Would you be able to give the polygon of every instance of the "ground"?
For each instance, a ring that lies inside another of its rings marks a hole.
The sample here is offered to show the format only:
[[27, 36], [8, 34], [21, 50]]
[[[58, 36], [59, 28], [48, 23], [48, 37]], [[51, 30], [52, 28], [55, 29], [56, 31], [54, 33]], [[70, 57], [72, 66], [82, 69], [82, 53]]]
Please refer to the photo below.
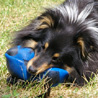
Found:
[[[30, 20], [34, 19], [36, 16], [40, 15], [41, 12], [43, 12], [45, 7], [49, 7], [50, 8], [55, 5], [57, 5], [63, 1], [64, 0], [0, 0], [0, 98], [32, 98], [37, 95], [42, 94], [40, 93], [44, 92], [43, 87], [44, 81], [43, 79], [42, 83], [36, 84], [35, 86], [31, 86], [35, 83], [31, 83], [26, 86], [26, 88], [23, 88], [21, 84], [13, 85], [7, 85], [6, 80], [6, 79], [9, 75], [9, 73], [6, 66], [6, 60], [4, 55], [7, 50], [11, 47], [11, 43], [13, 36], [14, 32], [17, 31], [30, 22]], [[66, 87], [66, 84], [61, 84], [56, 87], [52, 88], [51, 94], [50, 98], [86, 98], [98, 98], [98, 77], [96, 74], [96, 77], [85, 85], [86, 86], [80, 87], [74, 87], [72, 83], [70, 87]]]

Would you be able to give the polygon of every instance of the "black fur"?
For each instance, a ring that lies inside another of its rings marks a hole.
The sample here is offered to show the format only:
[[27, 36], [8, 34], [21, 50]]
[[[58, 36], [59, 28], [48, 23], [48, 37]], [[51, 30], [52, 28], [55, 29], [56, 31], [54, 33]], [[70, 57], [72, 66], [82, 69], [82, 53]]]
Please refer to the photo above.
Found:
[[[98, 4], [97, 0], [66, 0], [66, 2], [55, 8], [50, 9], [46, 9], [46, 12], [42, 13], [42, 15], [41, 15], [32, 21], [31, 22], [30, 24], [21, 30], [16, 33], [16, 36], [13, 43], [15, 44], [13, 45], [25, 45], [28, 41], [32, 39], [38, 43], [38, 45], [34, 48], [37, 49], [39, 53], [38, 54], [37, 59], [32, 60], [32, 64], [29, 66], [32, 66], [31, 72], [33, 68], [34, 72], [37, 72], [40, 67], [45, 63], [47, 63], [47, 66], [51, 65], [66, 69], [66, 65], [71, 69], [73, 69], [70, 74], [70, 81], [74, 80], [76, 77], [76, 82], [78, 85], [82, 85], [86, 82], [85, 81], [83, 78], [84, 74], [88, 81], [89, 81], [90, 76], [97, 71], [98, 67]], [[61, 55], [57, 58], [52, 56], [56, 53], [58, 53]], [[45, 43], [48, 42], [49, 46], [45, 49]]]

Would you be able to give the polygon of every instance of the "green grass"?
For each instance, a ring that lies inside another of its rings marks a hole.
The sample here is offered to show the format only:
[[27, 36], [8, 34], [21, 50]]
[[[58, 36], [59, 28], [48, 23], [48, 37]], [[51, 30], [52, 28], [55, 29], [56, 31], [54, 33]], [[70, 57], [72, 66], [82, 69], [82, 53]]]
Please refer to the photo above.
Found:
[[[35, 85], [36, 86], [31, 86], [34, 84], [32, 83], [28, 84], [24, 89], [21, 85], [21, 84], [10, 86], [6, 84], [6, 79], [9, 75], [9, 73], [6, 66], [6, 61], [4, 55], [5, 52], [11, 47], [10, 43], [12, 39], [14, 33], [13, 32], [18, 30], [29, 23], [32, 18], [33, 20], [36, 16], [40, 15], [40, 13], [44, 11], [44, 7], [52, 7], [54, 4], [57, 5], [64, 0], [0, 0], [0, 98], [31, 98], [45, 91], [43, 88], [44, 80], [40, 83]], [[97, 75], [92, 81], [83, 87], [74, 87], [72, 86], [68, 88], [65, 84], [60, 84], [59, 86], [52, 88], [51, 95], [51, 97], [50, 98], [86, 98], [98, 98], [98, 80]]]

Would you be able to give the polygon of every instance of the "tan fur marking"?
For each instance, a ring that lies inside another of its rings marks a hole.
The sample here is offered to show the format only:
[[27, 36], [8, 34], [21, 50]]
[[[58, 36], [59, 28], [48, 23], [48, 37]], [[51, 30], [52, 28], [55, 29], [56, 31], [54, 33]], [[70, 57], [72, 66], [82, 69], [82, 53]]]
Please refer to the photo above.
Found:
[[46, 23], [50, 26], [52, 26], [54, 23], [50, 15], [46, 16], [42, 16], [43, 20], [42, 18], [41, 23], [45, 22]]
[[[42, 16], [42, 19], [40, 21], [40, 26], [36, 29], [42, 29], [47, 28], [53, 26], [54, 23], [53, 20], [50, 15], [46, 16]], [[42, 24], [45, 23], [47, 24]]]
[[45, 48], [46, 50], [49, 46], [49, 43], [47, 41], [45, 44]]
[[32, 40], [28, 40], [25, 44], [24, 47], [29, 47], [34, 49], [38, 43], [36, 41]]
[[52, 56], [55, 57], [59, 57], [61, 55], [58, 53], [56, 53]]
[[82, 51], [82, 55], [85, 57], [84, 51], [85, 47], [84, 43], [83, 38], [80, 37], [77, 42], [78, 42], [81, 47]]
[[36, 29], [42, 29], [50, 27], [49, 26], [45, 24], [41, 25]]

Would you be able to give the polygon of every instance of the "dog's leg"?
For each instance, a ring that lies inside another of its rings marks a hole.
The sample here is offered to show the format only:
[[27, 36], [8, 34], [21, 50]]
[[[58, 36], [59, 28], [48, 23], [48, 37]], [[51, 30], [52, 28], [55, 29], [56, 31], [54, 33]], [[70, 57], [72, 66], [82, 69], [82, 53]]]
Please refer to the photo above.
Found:
[[83, 86], [85, 82], [86, 84], [86, 82], [83, 78], [83, 76], [79, 75], [79, 74], [75, 68], [74, 67], [70, 67], [66, 65], [65, 64], [65, 68], [64, 69], [68, 71], [69, 75], [68, 80], [67, 78], [66, 82], [70, 82], [69, 83], [67, 86], [70, 86], [70, 83], [72, 84], [73, 82], [75, 86], [76, 85]]

